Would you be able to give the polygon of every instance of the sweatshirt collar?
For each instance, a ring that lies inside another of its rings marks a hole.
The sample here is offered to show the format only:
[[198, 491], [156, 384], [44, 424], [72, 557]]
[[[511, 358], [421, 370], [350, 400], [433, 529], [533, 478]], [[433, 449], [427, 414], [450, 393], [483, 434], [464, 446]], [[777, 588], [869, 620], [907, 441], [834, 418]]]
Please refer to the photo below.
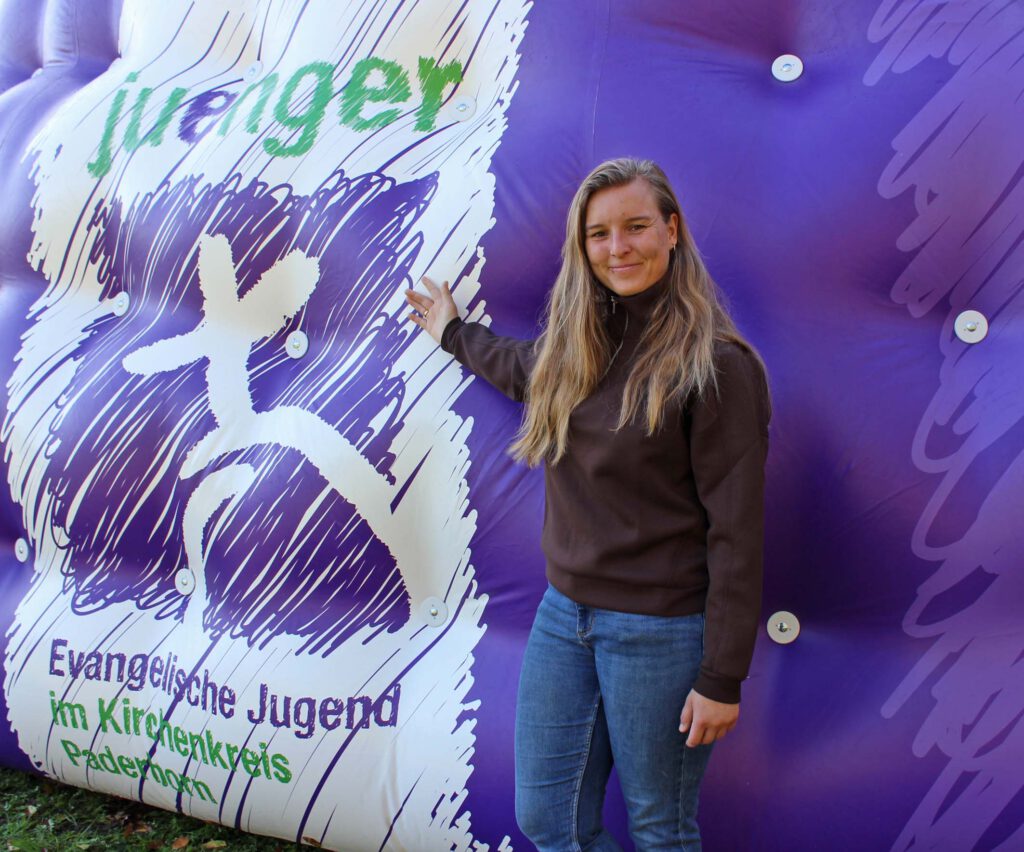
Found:
[[668, 276], [663, 276], [659, 281], [641, 292], [627, 296], [619, 296], [602, 284], [598, 283], [605, 300], [609, 314], [613, 315], [622, 311], [632, 319], [645, 320], [650, 316], [661, 297], [665, 292], [667, 288], [666, 280]]

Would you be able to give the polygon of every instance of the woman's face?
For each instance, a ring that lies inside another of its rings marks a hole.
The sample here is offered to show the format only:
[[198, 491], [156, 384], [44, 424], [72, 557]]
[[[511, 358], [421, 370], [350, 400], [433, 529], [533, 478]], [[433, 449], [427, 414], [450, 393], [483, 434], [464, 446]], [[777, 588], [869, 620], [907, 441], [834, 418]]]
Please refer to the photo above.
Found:
[[658, 209], [653, 190], [645, 180], [637, 179], [628, 184], [602, 189], [591, 195], [586, 208], [584, 242], [587, 259], [596, 278], [609, 289], [621, 296], [633, 295], [648, 289], [664, 275], [668, 267], [671, 249], [676, 245], [678, 233], [678, 216], [673, 212], [666, 223]]

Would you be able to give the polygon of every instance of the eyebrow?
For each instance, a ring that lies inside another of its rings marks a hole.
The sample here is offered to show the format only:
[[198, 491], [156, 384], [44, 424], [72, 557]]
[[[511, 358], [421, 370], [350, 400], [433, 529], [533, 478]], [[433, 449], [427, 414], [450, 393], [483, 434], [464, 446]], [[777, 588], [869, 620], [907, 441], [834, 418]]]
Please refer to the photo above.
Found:
[[[628, 223], [639, 221], [646, 221], [651, 220], [656, 217], [649, 215], [638, 216], [630, 217], [624, 221]], [[601, 223], [590, 224], [585, 226], [585, 231], [588, 232], [595, 229], [608, 227], [605, 224]]]

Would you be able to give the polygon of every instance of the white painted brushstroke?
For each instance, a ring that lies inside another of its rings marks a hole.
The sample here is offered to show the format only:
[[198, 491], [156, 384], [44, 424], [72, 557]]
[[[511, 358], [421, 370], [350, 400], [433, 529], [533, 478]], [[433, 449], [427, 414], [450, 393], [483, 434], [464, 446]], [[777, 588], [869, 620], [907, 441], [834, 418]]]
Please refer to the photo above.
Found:
[[[426, 627], [415, 617], [392, 634], [364, 629], [326, 657], [297, 653], [301, 640], [282, 635], [257, 648], [223, 638], [212, 645], [201, 624], [201, 607], [190, 605], [184, 625], [124, 603], [74, 615], [63, 582], [75, 562], [73, 511], [67, 532], [53, 524], [57, 503], [85, 492], [82, 482], [65, 499], [52, 492], [47, 452], [55, 443], [77, 439], [65, 429], [69, 413], [86, 420], [105, 416], [86, 407], [87, 394], [67, 394], [87, 327], [111, 311], [90, 258], [93, 237], [84, 226], [99, 202], [129, 205], [166, 182], [171, 186], [197, 173], [213, 184], [233, 173], [309, 192], [340, 164], [350, 176], [381, 168], [399, 182], [438, 172], [440, 191], [420, 221], [425, 246], [412, 276], [460, 269], [479, 254], [478, 243], [491, 224], [494, 184], [487, 168], [505, 128], [529, 2], [515, 0], [465, 5], [437, 2], [261, 2], [124, 0], [119, 61], [62, 105], [33, 144], [36, 219], [29, 259], [44, 274], [48, 286], [35, 304], [8, 386], [9, 404], [2, 431], [12, 496], [20, 505], [38, 576], [17, 611], [7, 646], [5, 691], [11, 722], [25, 752], [46, 771], [65, 780], [135, 797], [139, 781], [71, 766], [59, 740], [121, 753], [145, 753], [144, 738], [53, 729], [46, 723], [48, 691], [91, 708], [116, 692], [112, 685], [49, 675], [51, 639], [65, 637], [76, 650], [177, 655], [186, 670], [203, 659], [212, 679], [238, 689], [237, 714], [228, 720], [181, 703], [170, 721], [233, 742], [268, 742], [271, 750], [285, 752], [295, 777], [288, 785], [228, 774], [160, 747], [154, 755], [158, 765], [206, 782], [220, 801], [215, 805], [184, 796], [182, 809], [206, 819], [239, 819], [246, 830], [293, 838], [314, 789], [327, 777], [302, 833], [337, 849], [393, 849], [489, 849], [473, 835], [468, 787], [473, 751], [472, 652], [482, 633], [485, 598], [478, 594], [468, 550], [476, 517], [468, 508], [466, 437], [471, 426], [450, 410], [465, 384], [459, 370], [421, 334], [400, 356], [396, 368], [409, 378], [391, 472], [398, 484], [420, 469], [393, 514], [380, 475], [314, 411], [296, 406], [253, 412], [242, 355], [257, 339], [255, 325], [224, 336], [223, 311], [212, 310], [190, 335], [143, 347], [148, 318], [134, 310], [116, 322], [137, 324], [134, 344], [110, 354], [110, 369], [172, 376], [197, 356], [206, 358], [210, 398], [186, 401], [146, 472], [151, 490], [168, 475], [168, 459], [190, 451], [188, 467], [177, 473], [201, 482], [183, 519], [189, 562], [201, 567], [213, 539], [238, 535], [238, 501], [251, 475], [243, 469], [204, 474], [204, 467], [231, 448], [263, 443], [292, 447], [312, 461], [330, 488], [344, 494], [392, 551], [414, 600], [430, 594], [446, 599], [453, 615], [443, 631]], [[142, 126], [151, 126], [173, 86], [200, 91], [237, 81], [256, 58], [284, 77], [311, 60], [337, 61], [336, 81], [347, 79], [355, 62], [369, 53], [398, 61], [414, 75], [419, 55], [432, 55], [454, 37], [443, 58], [468, 62], [459, 91], [477, 101], [474, 117], [463, 123], [441, 117], [430, 135], [413, 133], [415, 101], [395, 124], [366, 135], [341, 127], [329, 110], [314, 148], [302, 159], [270, 159], [261, 148], [270, 127], [255, 135], [210, 133], [189, 147], [170, 128], [162, 145], [115, 154], [112, 170], [99, 180], [88, 174], [112, 99], [131, 71], [155, 91]], [[264, 681], [281, 694], [312, 697], [378, 695], [398, 679], [402, 685], [399, 726], [361, 729], [334, 766], [330, 765], [348, 732], [343, 728], [304, 739], [244, 720]], [[313, 266], [280, 263], [281, 289], [293, 299], [275, 318], [309, 299]], [[234, 281], [233, 262], [212, 234], [194, 247], [217, 274], [202, 276], [205, 283]], [[94, 465], [119, 465], [118, 440], [132, 430], [131, 418], [110, 423], [108, 441]], [[169, 696], [151, 686], [121, 693], [139, 706], [167, 711]], [[259, 527], [299, 541], [311, 510]], [[131, 296], [133, 305], [166, 305], [161, 281], [146, 279]], [[211, 287], [209, 304], [251, 316], [226, 286]], [[175, 795], [150, 780], [143, 789], [144, 800], [173, 808]], [[464, 305], [478, 293], [480, 264], [455, 289]], [[327, 397], [355, 365], [339, 362], [318, 393]], [[209, 403], [219, 428], [200, 441], [199, 417]], [[255, 566], [269, 589], [288, 566]], [[387, 308], [396, 317], [406, 311], [399, 288]], [[267, 315], [260, 332], [280, 325]]]

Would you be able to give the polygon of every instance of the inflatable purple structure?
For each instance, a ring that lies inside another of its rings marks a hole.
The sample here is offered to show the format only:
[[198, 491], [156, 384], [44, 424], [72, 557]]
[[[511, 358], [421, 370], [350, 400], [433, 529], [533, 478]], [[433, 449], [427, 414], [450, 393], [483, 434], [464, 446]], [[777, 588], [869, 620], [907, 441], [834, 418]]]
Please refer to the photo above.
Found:
[[[4, 629], [0, 758], [7, 765], [256, 832], [348, 850], [528, 849], [512, 814], [512, 713], [521, 648], [544, 583], [539, 537], [543, 508], [540, 477], [504, 454], [520, 413], [405, 321], [403, 290], [425, 273], [451, 280], [460, 305], [504, 334], [531, 335], [557, 264], [564, 212], [579, 179], [599, 160], [625, 154], [656, 159], [676, 184], [707, 263], [770, 370], [775, 405], [768, 473], [765, 627], [744, 692], [740, 727], [716, 749], [701, 804], [707, 850], [1016, 850], [1024, 847], [1024, 540], [1017, 527], [1024, 475], [1024, 7], [1014, 0], [839, 0], [835, 2], [427, 0], [166, 0], [1, 0], [0, 5], [0, 153], [6, 213], [0, 232], [3, 494], [0, 500], [0, 620]], [[607, 819], [624, 838], [624, 813], [613, 793]]]

